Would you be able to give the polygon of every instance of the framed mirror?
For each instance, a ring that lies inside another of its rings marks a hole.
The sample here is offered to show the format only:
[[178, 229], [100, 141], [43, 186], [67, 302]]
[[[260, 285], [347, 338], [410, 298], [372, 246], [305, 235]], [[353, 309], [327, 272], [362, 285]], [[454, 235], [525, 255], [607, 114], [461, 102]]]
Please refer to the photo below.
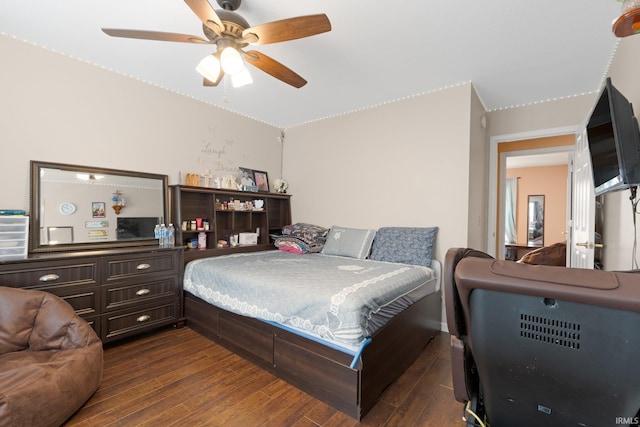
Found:
[[114, 247], [157, 245], [154, 235], [155, 225], [168, 219], [168, 177], [163, 175], [75, 165], [31, 161], [30, 224], [30, 253], [94, 249]]
[[544, 246], [544, 195], [528, 195], [527, 214], [527, 221], [528, 233], [527, 246], [540, 247]]

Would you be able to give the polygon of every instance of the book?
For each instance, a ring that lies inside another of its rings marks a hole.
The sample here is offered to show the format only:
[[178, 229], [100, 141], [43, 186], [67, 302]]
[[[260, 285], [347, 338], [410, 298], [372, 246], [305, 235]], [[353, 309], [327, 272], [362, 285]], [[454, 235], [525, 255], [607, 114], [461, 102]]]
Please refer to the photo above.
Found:
[[0, 215], [25, 215], [25, 210], [20, 210], [4, 209], [0, 209]]

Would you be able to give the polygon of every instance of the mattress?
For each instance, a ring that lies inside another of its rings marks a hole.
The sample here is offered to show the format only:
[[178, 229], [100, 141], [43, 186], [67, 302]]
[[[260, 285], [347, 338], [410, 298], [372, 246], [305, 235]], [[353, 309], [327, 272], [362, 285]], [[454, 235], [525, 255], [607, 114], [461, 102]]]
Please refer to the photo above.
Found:
[[433, 268], [403, 264], [358, 259], [320, 254], [297, 254], [271, 250], [199, 259], [189, 262], [185, 269], [184, 290], [224, 310], [278, 324], [287, 329], [308, 337], [312, 337], [350, 352], [357, 352], [370, 337], [396, 314], [417, 300], [438, 290], [439, 276]]

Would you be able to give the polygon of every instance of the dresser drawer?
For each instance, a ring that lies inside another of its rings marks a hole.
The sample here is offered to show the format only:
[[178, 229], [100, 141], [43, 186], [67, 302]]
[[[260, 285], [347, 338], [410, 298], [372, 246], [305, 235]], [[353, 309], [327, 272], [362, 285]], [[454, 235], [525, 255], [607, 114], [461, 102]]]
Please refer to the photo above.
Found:
[[118, 280], [129, 277], [156, 273], [161, 272], [174, 273], [178, 267], [177, 262], [178, 258], [174, 252], [170, 251], [168, 252], [158, 252], [137, 257], [130, 256], [126, 258], [112, 258], [107, 260], [106, 265], [106, 281]]
[[48, 292], [60, 297], [72, 306], [79, 315], [86, 317], [98, 314], [98, 309], [100, 306], [100, 297], [97, 286], [93, 285], [84, 285], [68, 284], [66, 285], [59, 285], [47, 287], [39, 287], [36, 289]]
[[33, 264], [29, 265], [25, 265], [24, 270], [19, 268], [8, 271], [0, 272], [0, 286], [29, 288], [34, 289], [39, 289], [44, 287], [48, 289], [54, 286], [69, 284], [96, 284], [98, 277], [98, 269], [97, 262], [92, 262], [76, 263], [63, 265], [49, 264], [45, 266], [34, 268]]
[[98, 336], [99, 337], [100, 337], [101, 331], [101, 317], [98, 315], [94, 316], [83, 317], [83, 318], [95, 332]]
[[79, 315], [91, 325], [103, 342], [111, 342], [172, 324], [181, 325], [182, 315], [183, 247], [162, 249], [152, 246], [83, 251], [32, 254], [27, 259], [17, 260], [0, 259], [0, 286], [37, 290], [51, 293], [67, 301]]
[[120, 285], [114, 284], [103, 287], [103, 311], [111, 311], [145, 303], [162, 298], [175, 298], [178, 294], [178, 285], [174, 276], [153, 281], [137, 282], [133, 284], [128, 284]]
[[176, 300], [168, 303], [132, 311], [103, 315], [103, 341], [106, 342], [132, 335], [137, 332], [155, 327], [172, 323], [177, 320], [177, 314], [178, 306]]

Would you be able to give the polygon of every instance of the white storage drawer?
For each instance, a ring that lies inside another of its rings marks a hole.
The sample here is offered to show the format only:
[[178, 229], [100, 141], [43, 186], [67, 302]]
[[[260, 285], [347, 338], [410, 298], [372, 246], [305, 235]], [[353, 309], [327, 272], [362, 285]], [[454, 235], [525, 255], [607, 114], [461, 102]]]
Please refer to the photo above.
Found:
[[13, 259], [26, 258], [28, 251], [28, 233], [29, 217], [25, 216], [0, 216], [0, 259]]

